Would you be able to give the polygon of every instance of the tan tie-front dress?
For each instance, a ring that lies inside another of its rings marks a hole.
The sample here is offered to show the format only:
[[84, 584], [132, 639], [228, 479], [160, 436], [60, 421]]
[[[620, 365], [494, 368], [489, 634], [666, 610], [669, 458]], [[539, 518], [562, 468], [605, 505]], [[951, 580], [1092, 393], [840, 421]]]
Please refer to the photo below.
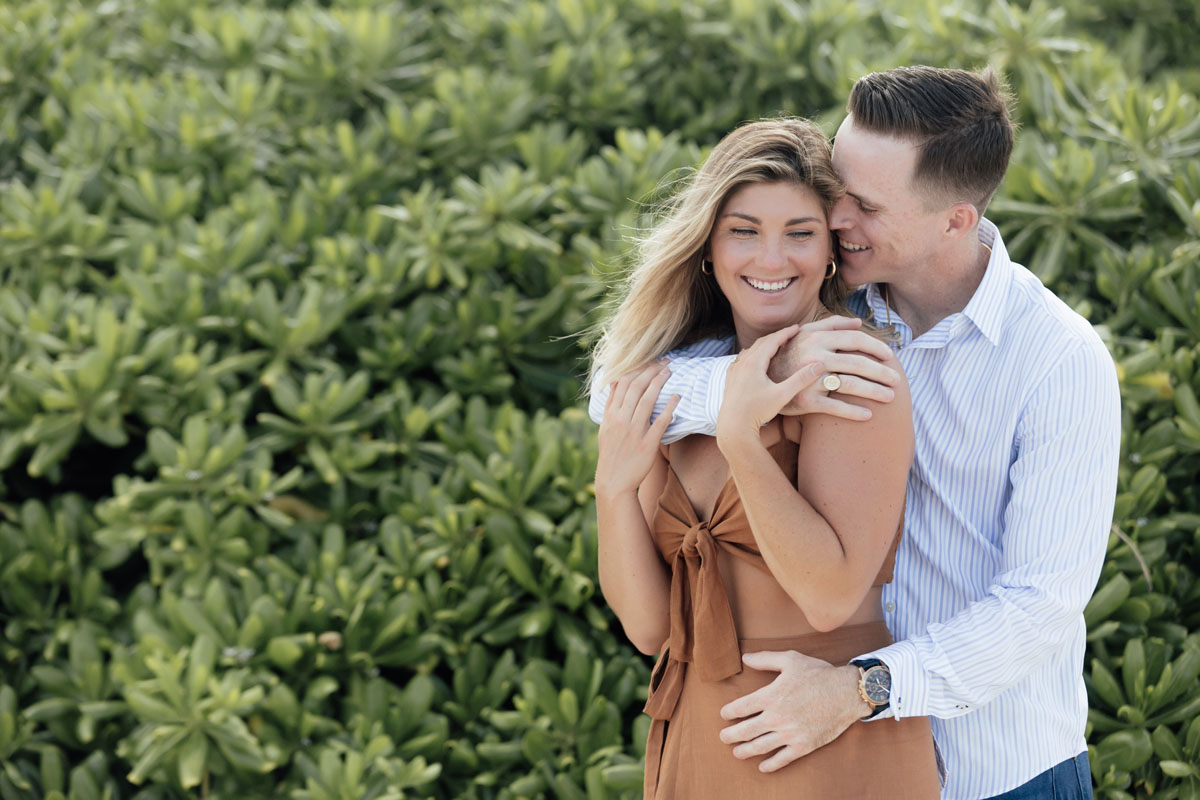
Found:
[[[739, 639], [718, 561], [723, 558], [741, 559], [757, 567], [764, 585], [776, 583], [758, 550], [733, 480], [727, 481], [717, 498], [711, 520], [700, 521], [677, 475], [671, 467], [653, 520], [652, 535], [671, 572], [670, 635], [654, 669], [645, 710], [652, 718], [646, 753], [645, 796], [648, 800], [698, 800], [735, 798], [805, 800], [938, 798], [939, 781], [930, 727], [926, 718], [889, 719], [854, 724], [832, 743], [772, 774], [757, 770], [765, 756], [740, 761], [719, 738], [719, 731], [729, 724], [718, 713], [724, 705], [769, 683], [777, 673], [746, 668], [741, 663], [742, 652], [794, 650], [838, 665], [893, 641], [883, 621], [844, 626], [831, 632], [777, 638]], [[794, 486], [797, 472], [797, 444], [784, 438], [768, 449]], [[899, 532], [874, 584], [889, 582]], [[783, 613], [795, 616], [795, 607]]]

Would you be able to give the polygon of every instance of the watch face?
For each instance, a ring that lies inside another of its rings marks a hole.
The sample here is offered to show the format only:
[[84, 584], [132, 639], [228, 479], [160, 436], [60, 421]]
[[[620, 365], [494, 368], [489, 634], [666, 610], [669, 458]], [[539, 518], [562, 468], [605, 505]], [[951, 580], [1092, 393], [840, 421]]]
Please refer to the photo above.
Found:
[[866, 670], [863, 676], [863, 688], [871, 703], [876, 704], [888, 703], [890, 696], [890, 673], [885, 667], [875, 666]]

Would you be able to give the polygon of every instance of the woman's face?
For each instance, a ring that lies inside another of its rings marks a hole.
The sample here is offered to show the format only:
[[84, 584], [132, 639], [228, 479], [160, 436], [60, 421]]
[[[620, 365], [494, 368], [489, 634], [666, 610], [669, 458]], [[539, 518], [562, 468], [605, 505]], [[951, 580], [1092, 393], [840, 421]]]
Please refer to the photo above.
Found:
[[818, 294], [832, 255], [832, 241], [825, 212], [818, 196], [810, 187], [784, 183], [755, 183], [745, 185], [731, 194], [719, 211], [710, 239], [710, 255], [715, 279], [730, 304], [740, 347], [747, 347], [761, 336], [792, 324], [812, 320], [821, 308]]

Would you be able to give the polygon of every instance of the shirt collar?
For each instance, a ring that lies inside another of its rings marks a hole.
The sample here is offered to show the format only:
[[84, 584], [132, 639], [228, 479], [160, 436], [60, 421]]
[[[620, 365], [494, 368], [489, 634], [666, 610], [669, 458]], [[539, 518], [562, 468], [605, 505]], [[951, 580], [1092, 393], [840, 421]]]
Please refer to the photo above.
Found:
[[980, 242], [992, 249], [984, 276], [962, 314], [973, 322], [983, 335], [995, 346], [999, 343], [1003, 327], [1004, 314], [1007, 306], [1008, 290], [1012, 278], [1013, 266], [996, 226], [987, 219], [981, 219], [978, 232]]
[[[935, 331], [941, 329], [950, 336], [961, 327], [953, 318], [960, 317], [968, 320], [994, 345], [999, 344], [1007, 301], [1008, 287], [1011, 281], [1013, 266], [996, 226], [987, 219], [981, 219], [978, 230], [979, 241], [991, 249], [991, 254], [982, 280], [964, 310], [935, 326]], [[864, 299], [877, 324], [883, 326], [887, 324], [889, 311], [877, 284], [870, 284], [865, 287]], [[890, 313], [890, 320], [900, 336], [900, 346], [907, 346], [912, 340], [911, 329], [894, 311]], [[943, 330], [943, 325], [948, 322], [949, 326]]]

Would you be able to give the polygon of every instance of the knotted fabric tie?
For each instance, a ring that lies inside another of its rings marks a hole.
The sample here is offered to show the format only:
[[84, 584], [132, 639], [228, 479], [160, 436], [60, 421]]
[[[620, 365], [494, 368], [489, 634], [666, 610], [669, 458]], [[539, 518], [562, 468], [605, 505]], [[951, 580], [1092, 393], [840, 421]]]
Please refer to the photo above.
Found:
[[718, 681], [740, 672], [741, 667], [737, 636], [732, 613], [718, 563], [718, 546], [706, 522], [699, 522], [689, 527], [672, 563], [670, 636], [667, 644], [674, 659], [692, 664], [704, 681]]
[[704, 681], [718, 681], [741, 672], [740, 650], [732, 613], [718, 564], [718, 547], [706, 522], [698, 522], [689, 527], [673, 560], [670, 603], [670, 632], [666, 650], [661, 655], [653, 671], [648, 697], [644, 710], [653, 720], [647, 747], [645, 797], [653, 797], [656, 789], [665, 725], [672, 716], [682, 692], [686, 666], [689, 662]]
[[688, 529], [673, 560], [670, 605], [670, 631], [667, 647], [656, 665], [645, 710], [653, 719], [664, 720], [670, 719], [682, 688], [684, 663], [691, 663], [702, 680], [718, 681], [741, 672], [740, 650], [732, 613], [718, 564], [718, 548], [706, 522], [698, 522]]

